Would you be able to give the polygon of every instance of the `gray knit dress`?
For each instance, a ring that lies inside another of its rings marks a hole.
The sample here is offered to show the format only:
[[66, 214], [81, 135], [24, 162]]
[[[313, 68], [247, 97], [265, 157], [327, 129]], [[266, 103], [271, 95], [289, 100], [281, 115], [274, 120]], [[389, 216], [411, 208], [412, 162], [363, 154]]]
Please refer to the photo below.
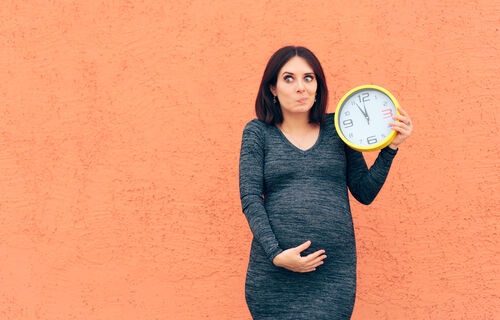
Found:
[[[380, 151], [374, 164], [368, 169], [362, 154], [348, 147], [340, 138], [335, 130], [333, 113], [327, 113], [326, 122], [321, 126], [318, 140], [310, 149], [303, 151], [291, 143], [277, 127], [256, 119], [249, 121], [243, 131], [239, 163], [239, 185], [242, 208], [253, 235], [245, 283], [245, 298], [253, 319], [321, 320], [350, 319], [354, 307], [356, 288], [356, 254], [355, 237], [348, 195], [348, 187], [355, 199], [364, 204], [371, 203], [383, 185], [397, 151], [386, 147]], [[302, 257], [324, 248], [327, 259], [314, 271], [302, 273], [275, 266], [272, 262], [273, 258], [284, 250], [300, 245], [308, 240], [312, 241], [310, 247], [302, 252]]]

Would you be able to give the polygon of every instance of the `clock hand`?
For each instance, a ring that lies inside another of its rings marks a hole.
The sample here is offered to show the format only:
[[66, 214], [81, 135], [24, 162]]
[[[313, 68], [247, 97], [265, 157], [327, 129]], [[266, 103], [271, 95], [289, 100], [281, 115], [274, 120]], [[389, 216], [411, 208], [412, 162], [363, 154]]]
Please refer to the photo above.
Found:
[[363, 115], [366, 117], [366, 114], [365, 113], [356, 102], [354, 102], [355, 104]]
[[369, 125], [369, 118], [366, 112], [366, 107], [364, 112], [363, 110], [362, 110], [359, 105], [355, 102], [354, 102], [355, 104], [367, 120]]
[[363, 100], [364, 112], [365, 116], [368, 122], [369, 125], [369, 116], [367, 112], [365, 103]]

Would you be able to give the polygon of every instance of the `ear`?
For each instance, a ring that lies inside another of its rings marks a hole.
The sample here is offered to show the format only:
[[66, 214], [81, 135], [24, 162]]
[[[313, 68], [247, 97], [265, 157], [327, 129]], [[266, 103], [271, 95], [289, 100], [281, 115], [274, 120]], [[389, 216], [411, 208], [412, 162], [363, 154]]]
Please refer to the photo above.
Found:
[[276, 89], [274, 85], [270, 85], [270, 87], [269, 87], [272, 94], [275, 96], [277, 95], [276, 93]]

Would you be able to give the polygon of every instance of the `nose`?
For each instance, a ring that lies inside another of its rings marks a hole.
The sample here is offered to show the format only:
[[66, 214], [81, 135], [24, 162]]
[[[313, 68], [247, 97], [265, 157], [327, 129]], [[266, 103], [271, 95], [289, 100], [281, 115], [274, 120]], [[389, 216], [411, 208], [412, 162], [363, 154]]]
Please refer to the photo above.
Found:
[[301, 92], [305, 90], [305, 86], [303, 80], [299, 79], [297, 82], [297, 92]]

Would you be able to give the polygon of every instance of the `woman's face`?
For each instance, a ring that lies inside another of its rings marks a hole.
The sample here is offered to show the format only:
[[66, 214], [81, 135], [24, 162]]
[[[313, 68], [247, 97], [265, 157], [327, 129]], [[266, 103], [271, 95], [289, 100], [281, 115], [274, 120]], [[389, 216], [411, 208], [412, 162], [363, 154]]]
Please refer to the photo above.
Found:
[[283, 114], [287, 113], [308, 112], [312, 107], [314, 103], [317, 87], [317, 80], [312, 68], [309, 65], [306, 60], [299, 56], [295, 56], [288, 61], [281, 69], [278, 74], [276, 86], [271, 86], [270, 89], [273, 95], [277, 96], [277, 100], [279, 100]]

